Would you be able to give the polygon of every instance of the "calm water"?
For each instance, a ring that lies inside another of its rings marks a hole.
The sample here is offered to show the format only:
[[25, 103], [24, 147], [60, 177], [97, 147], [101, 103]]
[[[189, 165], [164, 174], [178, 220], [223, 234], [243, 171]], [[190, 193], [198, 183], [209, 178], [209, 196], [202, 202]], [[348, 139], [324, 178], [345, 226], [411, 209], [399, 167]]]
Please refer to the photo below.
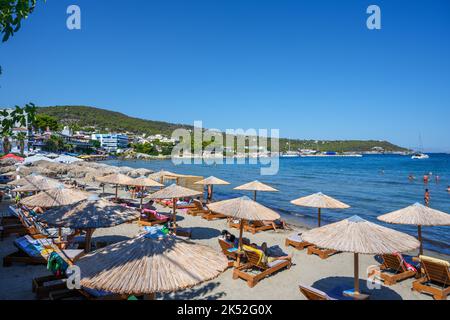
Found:
[[[445, 190], [450, 183], [450, 155], [440, 154], [432, 154], [428, 160], [411, 160], [410, 157], [391, 155], [371, 155], [360, 158], [280, 158], [280, 170], [276, 176], [260, 176], [260, 165], [241, 164], [229, 165], [173, 165], [171, 161], [107, 161], [111, 164], [120, 166], [141, 167], [157, 170], [164, 169], [179, 173], [206, 176], [213, 175], [226, 180], [232, 184], [228, 186], [216, 186], [214, 192], [216, 200], [235, 197], [245, 194], [251, 196], [251, 192], [232, 190], [236, 186], [254, 180], [259, 180], [275, 187], [279, 192], [258, 193], [258, 201], [278, 212], [289, 221], [312, 226], [316, 225], [317, 210], [294, 206], [288, 201], [319, 191], [336, 198], [350, 205], [351, 209], [341, 210], [323, 210], [322, 216], [323, 224], [340, 220], [356, 214], [368, 220], [382, 224], [375, 218], [382, 214], [411, 205], [416, 202], [423, 202], [424, 190], [428, 187], [431, 197], [430, 207], [450, 213], [450, 194]], [[425, 242], [424, 248], [450, 254], [450, 227], [426, 227], [422, 229]], [[393, 225], [389, 226], [416, 236], [416, 227]], [[428, 171], [433, 174], [428, 185], [424, 185], [422, 178]], [[408, 174], [412, 174], [417, 178], [413, 183], [408, 180]], [[435, 180], [436, 175], [441, 176], [438, 184]]]

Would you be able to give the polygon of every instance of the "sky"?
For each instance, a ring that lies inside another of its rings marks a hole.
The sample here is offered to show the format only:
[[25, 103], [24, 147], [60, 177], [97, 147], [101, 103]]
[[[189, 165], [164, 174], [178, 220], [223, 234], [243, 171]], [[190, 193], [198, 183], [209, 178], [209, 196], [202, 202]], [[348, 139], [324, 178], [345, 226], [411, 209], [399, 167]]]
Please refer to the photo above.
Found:
[[[86, 105], [113, 110], [141, 118], [189, 124], [201, 119], [204, 127], [222, 129], [279, 129], [282, 137], [306, 139], [364, 139], [387, 140], [405, 147], [418, 148], [421, 134], [425, 151], [450, 151], [450, 1], [446, 0], [370, 0], [325, 1], [321, 0], [149, 0], [145, 1], [93, 0], [39, 0], [36, 10], [23, 24], [21, 30], [5, 43], [0, 44], [0, 64], [4, 72], [0, 77], [0, 106], [7, 107], [32, 102], [39, 106], [62, 105]], [[381, 30], [369, 30], [366, 26], [367, 6], [377, 4], [381, 10]], [[81, 30], [68, 30], [66, 9], [73, 3], [81, 8]]]

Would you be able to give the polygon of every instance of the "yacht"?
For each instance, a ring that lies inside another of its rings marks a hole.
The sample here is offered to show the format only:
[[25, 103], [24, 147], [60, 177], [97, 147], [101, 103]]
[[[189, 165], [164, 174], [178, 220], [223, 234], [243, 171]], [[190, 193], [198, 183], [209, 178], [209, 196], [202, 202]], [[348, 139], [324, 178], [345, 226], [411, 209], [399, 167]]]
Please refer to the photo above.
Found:
[[429, 155], [419, 152], [414, 154], [411, 157], [411, 159], [428, 159], [429, 157]]

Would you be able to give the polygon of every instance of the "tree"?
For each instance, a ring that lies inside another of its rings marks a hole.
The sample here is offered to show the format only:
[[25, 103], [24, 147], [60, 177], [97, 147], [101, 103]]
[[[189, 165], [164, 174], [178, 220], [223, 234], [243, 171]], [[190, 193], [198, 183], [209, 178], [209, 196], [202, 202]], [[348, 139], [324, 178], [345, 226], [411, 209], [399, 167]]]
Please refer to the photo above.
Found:
[[39, 130], [44, 131], [48, 130], [47, 129], [48, 127], [51, 131], [55, 131], [58, 130], [59, 125], [57, 119], [53, 117], [46, 114], [37, 114], [35, 118], [34, 123], [34, 127]]
[[36, 0], [2, 0], [0, 3], [0, 22], [1, 32], [3, 35], [2, 42], [6, 42], [14, 33], [18, 32], [22, 24], [22, 20], [27, 18], [34, 11], [36, 4]]
[[16, 138], [19, 143], [20, 153], [22, 156], [24, 153], [25, 145], [25, 141], [27, 137], [27, 134], [23, 132], [19, 132]]

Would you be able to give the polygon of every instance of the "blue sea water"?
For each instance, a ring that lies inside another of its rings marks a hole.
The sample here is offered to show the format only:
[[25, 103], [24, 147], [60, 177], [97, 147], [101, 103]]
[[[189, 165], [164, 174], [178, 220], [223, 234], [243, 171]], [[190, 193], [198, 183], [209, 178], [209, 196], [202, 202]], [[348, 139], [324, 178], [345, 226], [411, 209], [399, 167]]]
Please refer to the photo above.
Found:
[[[388, 225], [376, 220], [377, 216], [402, 208], [417, 202], [423, 202], [425, 188], [429, 189], [431, 197], [430, 207], [450, 213], [450, 193], [446, 190], [450, 183], [450, 154], [431, 154], [429, 160], [412, 160], [409, 156], [389, 155], [368, 155], [361, 158], [340, 158], [336, 157], [306, 158], [281, 158], [279, 173], [273, 176], [260, 176], [260, 165], [250, 164], [219, 165], [193, 164], [175, 165], [169, 160], [141, 161], [129, 160], [123, 161], [117, 160], [107, 161], [112, 165], [149, 168], [156, 171], [162, 169], [178, 173], [206, 176], [213, 175], [232, 183], [228, 186], [215, 186], [213, 197], [217, 200], [241, 196], [245, 194], [251, 196], [251, 192], [232, 190], [238, 185], [255, 180], [266, 183], [276, 188], [279, 192], [258, 193], [257, 201], [279, 212], [288, 221], [313, 227], [317, 225], [317, 209], [304, 208], [289, 204], [291, 200], [320, 191], [349, 204], [351, 208], [343, 210], [322, 210], [322, 224], [338, 221], [356, 214], [367, 220], [387, 226], [417, 236], [417, 228], [413, 226]], [[450, 254], [450, 227], [423, 227], [424, 249]], [[428, 185], [423, 184], [423, 174], [432, 172]], [[417, 178], [413, 181], [407, 180], [410, 173]], [[441, 177], [438, 183], [435, 176]]]

